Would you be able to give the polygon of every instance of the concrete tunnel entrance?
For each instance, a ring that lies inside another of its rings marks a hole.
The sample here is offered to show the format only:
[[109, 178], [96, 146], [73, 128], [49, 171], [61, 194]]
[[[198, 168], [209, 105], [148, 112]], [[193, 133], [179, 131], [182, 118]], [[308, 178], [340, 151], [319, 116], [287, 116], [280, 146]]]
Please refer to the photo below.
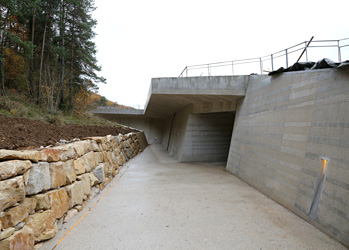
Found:
[[223, 112], [199, 113], [193, 113], [191, 108], [187, 107], [166, 118], [154, 118], [142, 116], [135, 116], [119, 114], [120, 115], [110, 114], [98, 114], [99, 116], [109, 120], [115, 121], [144, 131], [147, 140], [149, 144], [161, 144], [176, 160], [186, 162], [226, 162], [228, 157], [235, 117], [235, 111]]
[[[184, 77], [152, 78], [147, 100], [143, 112], [130, 111], [130, 112], [113, 111], [103, 112], [114, 116], [113, 119], [124, 125], [143, 130], [149, 144], [162, 144], [169, 154], [174, 157], [177, 161], [188, 162], [200, 161], [203, 162], [226, 162], [228, 157], [236, 109], [238, 100], [246, 95], [246, 87], [249, 80], [250, 76], [210, 76], [206, 77]], [[101, 115], [101, 111], [97, 110], [94, 112]]]
[[186, 162], [225, 162], [227, 161], [231, 140], [235, 116], [235, 112], [198, 113], [194, 114], [187, 112], [185, 110], [175, 114], [169, 119], [167, 119], [162, 144], [167, 151], [179, 161]]

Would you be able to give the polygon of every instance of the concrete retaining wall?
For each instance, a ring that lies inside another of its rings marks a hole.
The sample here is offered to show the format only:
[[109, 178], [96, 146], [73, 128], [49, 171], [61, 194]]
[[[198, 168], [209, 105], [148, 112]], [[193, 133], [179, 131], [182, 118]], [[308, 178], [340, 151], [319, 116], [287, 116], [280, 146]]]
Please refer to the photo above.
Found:
[[[308, 221], [349, 247], [349, 137], [349, 71], [328, 69], [306, 72], [284, 73], [274, 77], [262, 76], [251, 76], [248, 85], [245, 98], [239, 101], [237, 109], [234, 128], [227, 166], [228, 170]], [[327, 168], [324, 172], [323, 165], [327, 163]]]
[[182, 153], [180, 160], [183, 161], [197, 161], [226, 162], [227, 160], [230, 144], [230, 139], [232, 134], [234, 118], [234, 112], [223, 112], [219, 113], [189, 114], [185, 137], [184, 139]]
[[167, 149], [170, 154], [180, 161], [186, 161], [190, 162], [194, 161], [223, 162], [227, 160], [234, 119], [234, 112], [207, 113], [193, 114], [193, 106], [189, 105], [166, 120], [164, 128], [162, 145]]
[[87, 200], [99, 193], [117, 174], [120, 168], [127, 161], [143, 151], [147, 144], [143, 132], [117, 136], [94, 137], [68, 144], [41, 150], [16, 151], [10, 150], [0, 150], [0, 250], [15, 249], [34, 249], [34, 245], [54, 237], [58, 230], [64, 222], [80, 211], [87, 204]]

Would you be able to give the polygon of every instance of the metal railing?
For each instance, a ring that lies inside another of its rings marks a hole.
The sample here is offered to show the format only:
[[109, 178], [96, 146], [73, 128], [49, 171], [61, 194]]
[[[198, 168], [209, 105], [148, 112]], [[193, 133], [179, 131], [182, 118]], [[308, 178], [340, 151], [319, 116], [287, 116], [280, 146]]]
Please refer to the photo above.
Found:
[[142, 110], [144, 109], [144, 105], [118, 105], [114, 106], [99, 106], [95, 109], [106, 110], [117, 110], [115, 109], [122, 110]]
[[[144, 109], [137, 109], [129, 107], [127, 108], [121, 108], [117, 106], [100, 106], [90, 112], [95, 113], [104, 113], [109, 114], [107, 113], [114, 114], [142, 114], [144, 113]], [[137, 105], [135, 106], [139, 106], [141, 105]]]
[[[301, 53], [295, 53], [299, 51], [305, 51], [305, 61], [308, 61], [309, 57], [309, 52], [315, 48], [331, 49], [325, 53], [321, 53], [321, 58], [317, 58], [316, 61], [325, 57], [332, 58], [337, 54], [338, 62], [342, 62], [343, 57], [342, 52], [343, 48], [348, 47], [347, 59], [349, 59], [349, 37], [344, 39], [336, 40], [313, 40], [307, 47], [309, 41], [305, 41], [285, 49], [266, 56], [253, 58], [235, 60], [196, 65], [186, 66], [180, 74], [179, 77], [197, 76], [200, 72], [200, 76], [205, 75], [206, 71], [208, 76], [219, 74], [212, 74], [212, 70], [219, 68], [225, 68], [225, 71], [220, 71], [219, 75], [235, 75], [239, 65], [254, 64], [254, 68], [250, 67], [245, 67], [245, 70], [256, 70], [260, 72], [260, 73], [273, 71], [281, 67], [289, 67], [289, 63], [293, 64], [297, 61], [296, 59]], [[193, 71], [195, 73], [190, 75]]]

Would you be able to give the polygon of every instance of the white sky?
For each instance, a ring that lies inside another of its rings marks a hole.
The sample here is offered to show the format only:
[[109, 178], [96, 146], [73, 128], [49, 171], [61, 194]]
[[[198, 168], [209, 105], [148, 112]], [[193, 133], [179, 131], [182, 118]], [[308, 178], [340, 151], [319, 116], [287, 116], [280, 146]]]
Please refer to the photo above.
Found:
[[[98, 49], [97, 58], [99, 63], [102, 67], [101, 75], [107, 78], [107, 85], [99, 84], [99, 93], [112, 101], [127, 105], [144, 105], [146, 100], [151, 79], [157, 77], [177, 77], [187, 65], [208, 63], [264, 56], [281, 50], [307, 40], [314, 36], [314, 40], [349, 38], [349, 25], [348, 18], [349, 0], [326, 1], [320, 0], [294, 0], [290, 1], [252, 0], [213, 0], [209, 1], [201, 0], [95, 0], [95, 5], [97, 9], [92, 15], [98, 22], [96, 30], [97, 36], [95, 40]], [[349, 60], [349, 48], [345, 53], [345, 59]], [[324, 57], [330, 57], [322, 54], [316, 61]], [[331, 59], [337, 62], [337, 57]]]

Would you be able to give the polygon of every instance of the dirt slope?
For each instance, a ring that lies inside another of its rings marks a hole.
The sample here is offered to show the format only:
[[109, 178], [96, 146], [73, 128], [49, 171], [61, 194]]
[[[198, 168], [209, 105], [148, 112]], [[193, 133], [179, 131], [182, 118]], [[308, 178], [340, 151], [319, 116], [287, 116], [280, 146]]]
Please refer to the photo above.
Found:
[[125, 134], [133, 131], [132, 129], [127, 130], [109, 126], [89, 126], [85, 125], [81, 126], [77, 125], [61, 125], [49, 124], [38, 121], [35, 121], [23, 118], [18, 118], [4, 117], [0, 116], [0, 149], [29, 149], [38, 148], [41, 146], [55, 145], [60, 139], [69, 140], [76, 138], [82, 138], [90, 136], [105, 136], [110, 134], [112, 135]]

